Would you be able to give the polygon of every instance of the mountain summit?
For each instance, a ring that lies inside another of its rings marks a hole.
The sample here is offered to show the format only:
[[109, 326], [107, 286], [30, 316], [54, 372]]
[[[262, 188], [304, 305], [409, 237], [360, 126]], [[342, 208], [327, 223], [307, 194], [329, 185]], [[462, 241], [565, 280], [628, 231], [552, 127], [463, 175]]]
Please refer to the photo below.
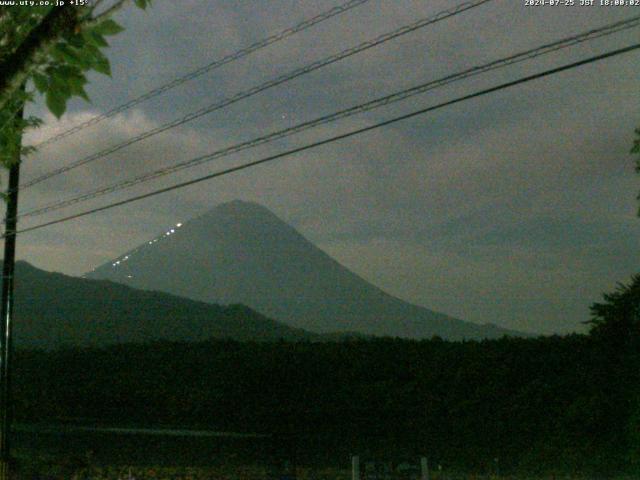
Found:
[[254, 203], [235, 201], [220, 205], [207, 213], [190, 221], [172, 226], [161, 235], [86, 274], [88, 278], [110, 280], [145, 290], [157, 290], [205, 302], [227, 304], [242, 303], [264, 314], [293, 326], [321, 333], [343, 331], [416, 338], [428, 338], [436, 334], [447, 339], [464, 339], [492, 338], [514, 333], [489, 324], [481, 325], [463, 321], [400, 300], [384, 292], [341, 265], [264, 207]]

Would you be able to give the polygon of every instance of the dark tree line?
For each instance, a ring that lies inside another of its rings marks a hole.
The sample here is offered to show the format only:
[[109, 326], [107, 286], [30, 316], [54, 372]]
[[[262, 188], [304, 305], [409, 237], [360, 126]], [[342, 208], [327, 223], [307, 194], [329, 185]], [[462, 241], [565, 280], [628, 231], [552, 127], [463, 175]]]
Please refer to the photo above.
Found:
[[18, 352], [16, 382], [17, 416], [24, 421], [59, 421], [63, 418], [122, 425], [175, 425], [232, 431], [262, 432], [283, 436], [305, 448], [345, 454], [347, 450], [392, 455], [427, 453], [436, 461], [463, 469], [490, 470], [496, 457], [504, 470], [591, 472], [631, 471], [639, 465], [640, 383], [638, 372], [640, 275], [605, 298], [603, 303], [593, 305], [592, 334], [530, 339], [505, 338], [491, 341], [447, 342], [437, 338], [421, 341], [393, 339], [355, 340], [334, 343], [288, 342], [259, 343], [214, 340], [198, 343], [127, 344], [98, 349], [65, 349], [52, 352], [26, 351]]

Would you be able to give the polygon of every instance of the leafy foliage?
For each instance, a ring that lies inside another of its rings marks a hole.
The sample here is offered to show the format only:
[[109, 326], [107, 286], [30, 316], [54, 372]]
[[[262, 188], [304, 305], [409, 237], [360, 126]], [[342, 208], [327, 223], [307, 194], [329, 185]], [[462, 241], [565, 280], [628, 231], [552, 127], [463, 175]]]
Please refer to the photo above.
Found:
[[151, 0], [135, 0], [135, 5], [142, 9], [146, 9], [147, 6], [151, 4]]
[[592, 334], [603, 337], [617, 346], [629, 346], [640, 347], [640, 273], [633, 276], [630, 285], [619, 284], [616, 291], [604, 295], [604, 302], [595, 304], [591, 307], [592, 319], [588, 322], [592, 327]]
[[42, 121], [38, 118], [33, 116], [25, 118], [21, 116], [12, 114], [18, 112], [26, 102], [31, 101], [33, 97], [32, 93], [23, 90], [18, 92], [14, 97], [6, 110], [0, 112], [0, 154], [2, 157], [2, 163], [9, 168], [13, 163], [19, 157], [18, 153], [25, 154], [29, 153], [29, 150], [22, 147], [19, 138], [19, 133], [25, 129], [41, 125]]
[[640, 372], [638, 368], [640, 361], [640, 273], [633, 276], [629, 284], [619, 284], [615, 291], [604, 295], [604, 301], [600, 303], [595, 303], [592, 307], [591, 333], [594, 338], [598, 339], [600, 347], [613, 373], [619, 380], [618, 388], [608, 392], [611, 398], [625, 399], [628, 403], [628, 409], [630, 416], [628, 424], [622, 433], [626, 434], [630, 446], [628, 462], [635, 465], [636, 473], [640, 472]]
[[33, 73], [33, 79], [36, 89], [42, 94], [46, 96], [46, 103], [51, 112], [58, 117], [64, 113], [67, 101], [73, 96], [78, 96], [88, 101], [90, 101], [84, 89], [87, 82], [85, 72], [93, 70], [106, 75], [111, 75], [110, 65], [108, 60], [101, 50], [109, 45], [104, 37], [119, 33], [124, 29], [111, 19], [106, 19], [56, 43], [52, 49], [49, 61], [38, 67]]
[[[120, 33], [124, 29], [110, 17], [126, 0], [118, 0], [101, 13], [96, 13], [95, 6], [77, 7], [75, 27], [71, 31], [47, 32], [49, 38], [33, 38], [43, 34], [37, 30], [49, 19], [54, 6], [17, 6], [0, 13], [0, 73], [5, 62], [13, 62], [22, 55], [21, 50], [25, 45], [37, 43], [42, 46], [28, 64], [27, 80], [31, 80], [34, 90], [27, 83], [27, 91], [23, 88], [12, 92], [8, 100], [0, 110], [0, 163], [6, 167], [16, 160], [21, 137], [25, 129], [37, 126], [42, 122], [36, 118], [20, 119], [18, 114], [26, 103], [34, 100], [36, 91], [44, 96], [47, 108], [59, 119], [65, 112], [69, 99], [75, 96], [90, 101], [84, 87], [88, 81], [86, 75], [90, 70], [111, 76], [110, 62], [103, 52], [108, 45], [106, 37]], [[150, 0], [135, 0], [135, 5], [144, 9], [150, 4]], [[4, 78], [8, 83], [12, 78]]]

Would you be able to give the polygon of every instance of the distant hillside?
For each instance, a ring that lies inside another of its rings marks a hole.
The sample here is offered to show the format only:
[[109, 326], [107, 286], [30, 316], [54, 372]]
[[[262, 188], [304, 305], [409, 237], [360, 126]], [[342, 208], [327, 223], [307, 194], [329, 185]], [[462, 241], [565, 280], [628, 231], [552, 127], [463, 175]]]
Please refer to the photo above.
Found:
[[228, 338], [240, 340], [288, 340], [317, 339], [318, 335], [287, 326], [264, 316], [243, 305], [220, 306], [181, 298], [166, 293], [137, 290], [117, 283], [77, 278], [38, 269], [25, 262], [18, 262], [16, 268], [16, 319], [15, 324], [16, 342], [19, 347], [27, 346], [49, 348], [61, 345], [101, 345], [125, 342], [141, 342], [154, 340], [199, 341], [211, 338]]
[[243, 303], [266, 315], [296, 327], [316, 332], [351, 331], [371, 335], [385, 335], [416, 338], [429, 338], [435, 335], [454, 340], [463, 339], [496, 338], [506, 334], [524, 335], [489, 324], [481, 325], [463, 321], [400, 300], [384, 292], [341, 265], [264, 207], [254, 203], [236, 201], [220, 205], [201, 217], [170, 227], [166, 232], [88, 273], [87, 278], [107, 279], [142, 289], [162, 291], [202, 301], [222, 304]]

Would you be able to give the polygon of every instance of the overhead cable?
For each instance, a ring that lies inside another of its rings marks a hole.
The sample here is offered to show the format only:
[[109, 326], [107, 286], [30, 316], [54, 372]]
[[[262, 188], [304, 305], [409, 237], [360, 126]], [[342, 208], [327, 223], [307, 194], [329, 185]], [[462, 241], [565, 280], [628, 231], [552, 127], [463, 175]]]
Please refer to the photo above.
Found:
[[633, 51], [640, 48], [640, 42], [633, 45], [615, 50], [528, 76], [469, 94], [455, 99], [386, 120], [379, 123], [358, 129], [257, 160], [223, 170], [139, 195], [57, 219], [19, 230], [15, 233], [21, 234], [86, 216], [185, 187], [260, 165], [304, 151], [341, 140], [427, 113], [449, 106], [522, 84], [565, 71]]
[[77, 195], [63, 200], [53, 202], [18, 215], [18, 218], [40, 215], [121, 190], [170, 174], [261, 145], [302, 132], [309, 129], [403, 100], [408, 98], [470, 77], [537, 57], [587, 41], [640, 25], [640, 16], [633, 19], [605, 26], [497, 60], [406, 89], [327, 115], [283, 129], [197, 157], [149, 172]]
[[267, 90], [369, 49], [396, 38], [454, 16], [494, 0], [476, 0], [471, 2], [465, 2], [455, 7], [417, 21], [388, 33], [379, 36], [372, 40], [363, 42], [358, 45], [299, 68], [229, 97], [189, 113], [182, 117], [141, 133], [122, 142], [41, 175], [20, 185], [22, 190], [79, 167], [93, 162], [141, 141], [199, 118]]
[[298, 24], [256, 42], [246, 47], [215, 60], [199, 68], [189, 72], [122, 104], [95, 116], [67, 130], [46, 139], [33, 146], [37, 148], [56, 142], [88, 127], [100, 122], [150, 99], [158, 96], [182, 84], [220, 67], [245, 57], [255, 52], [338, 15], [342, 14], [369, 1], [370, 0], [350, 0], [345, 3], [332, 8], [313, 17], [302, 21]]

